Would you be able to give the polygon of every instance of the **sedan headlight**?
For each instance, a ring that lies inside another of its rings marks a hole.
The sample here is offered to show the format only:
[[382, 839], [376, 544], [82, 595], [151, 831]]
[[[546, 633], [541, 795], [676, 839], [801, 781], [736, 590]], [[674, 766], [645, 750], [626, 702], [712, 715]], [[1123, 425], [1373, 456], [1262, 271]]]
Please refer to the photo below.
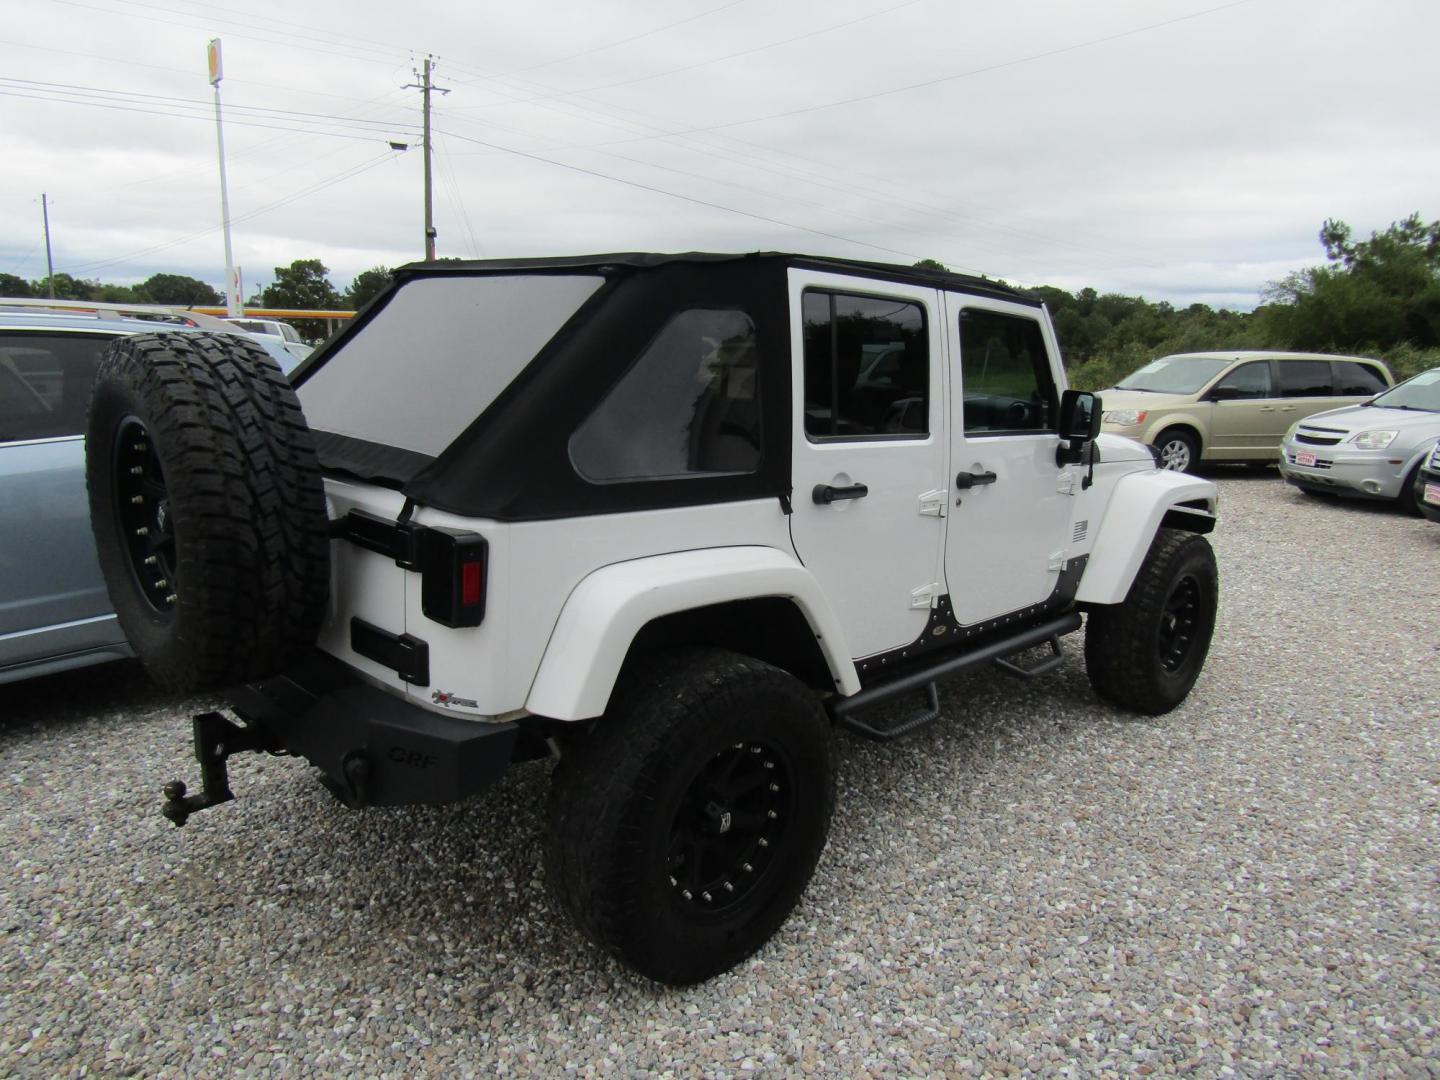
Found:
[[1101, 422], [1123, 427], [1135, 426], [1143, 422], [1147, 416], [1147, 412], [1143, 410], [1110, 410], [1103, 413]]
[[1398, 435], [1398, 430], [1372, 430], [1358, 433], [1350, 438], [1349, 442], [1359, 449], [1382, 450], [1388, 447]]

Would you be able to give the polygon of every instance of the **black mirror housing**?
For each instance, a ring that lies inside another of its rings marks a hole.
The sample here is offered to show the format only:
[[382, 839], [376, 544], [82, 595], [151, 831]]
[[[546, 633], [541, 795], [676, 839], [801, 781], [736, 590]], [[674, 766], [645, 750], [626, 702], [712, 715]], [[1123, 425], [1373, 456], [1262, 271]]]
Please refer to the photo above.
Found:
[[1062, 395], [1058, 428], [1061, 442], [1056, 451], [1057, 464], [1063, 466], [1084, 460], [1086, 447], [1093, 443], [1100, 433], [1103, 415], [1101, 399], [1092, 392], [1067, 389]]
[[1073, 442], [1093, 442], [1100, 433], [1103, 414], [1101, 399], [1093, 393], [1088, 391], [1066, 390], [1062, 395], [1058, 433], [1061, 438]]

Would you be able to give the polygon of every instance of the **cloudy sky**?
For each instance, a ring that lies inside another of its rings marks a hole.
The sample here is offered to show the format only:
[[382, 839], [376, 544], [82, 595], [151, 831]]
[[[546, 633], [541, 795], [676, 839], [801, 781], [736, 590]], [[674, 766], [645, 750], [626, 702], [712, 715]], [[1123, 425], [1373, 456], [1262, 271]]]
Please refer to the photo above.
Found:
[[627, 250], [793, 250], [908, 263], [924, 257], [1022, 284], [1051, 284], [1250, 309], [1265, 283], [1324, 258], [1315, 236], [1325, 217], [1341, 217], [1366, 234], [1412, 212], [1440, 218], [1439, 5], [1435, 0], [721, 0], [472, 0], [291, 0], [222, 5], [201, 0], [5, 0], [0, 42], [0, 270], [38, 279], [46, 270], [40, 194], [48, 194], [55, 271], [126, 284], [166, 271], [224, 283], [214, 104], [204, 57], [208, 39], [223, 39], [225, 136], [234, 250], [248, 294], [296, 258], [322, 258], [339, 288], [360, 270], [423, 257], [422, 161], [416, 68], [428, 53], [436, 58], [434, 201], [440, 256], [493, 257]]

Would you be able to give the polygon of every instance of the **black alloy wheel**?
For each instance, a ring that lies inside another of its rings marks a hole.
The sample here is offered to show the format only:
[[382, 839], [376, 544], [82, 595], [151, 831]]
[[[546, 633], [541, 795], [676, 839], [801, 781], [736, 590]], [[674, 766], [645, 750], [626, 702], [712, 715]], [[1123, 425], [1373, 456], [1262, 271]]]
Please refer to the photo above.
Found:
[[672, 825], [666, 863], [669, 884], [681, 902], [693, 911], [723, 915], [745, 902], [765, 876], [793, 818], [789, 804], [791, 784], [787, 759], [780, 750], [761, 741], [740, 741], [717, 754], [704, 765], [685, 791]]
[[1193, 576], [1186, 576], [1176, 582], [1165, 602], [1158, 630], [1157, 647], [1160, 665], [1166, 672], [1174, 672], [1182, 666], [1195, 642], [1197, 630], [1201, 622], [1201, 591], [1199, 583]]
[[173, 515], [163, 473], [152, 435], [141, 420], [132, 415], [124, 418], [117, 429], [112, 460], [114, 509], [129, 559], [129, 567], [138, 590], [155, 612], [164, 615], [172, 611], [178, 599], [178, 564]]

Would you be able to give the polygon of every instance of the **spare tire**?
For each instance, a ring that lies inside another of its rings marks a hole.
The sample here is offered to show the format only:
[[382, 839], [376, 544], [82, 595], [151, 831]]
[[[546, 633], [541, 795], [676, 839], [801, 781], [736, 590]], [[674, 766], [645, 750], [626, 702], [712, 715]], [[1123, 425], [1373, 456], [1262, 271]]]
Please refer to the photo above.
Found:
[[264, 678], [287, 668], [314, 642], [326, 610], [329, 580], [329, 546], [325, 496], [313, 440], [293, 389], [279, 367], [260, 345], [237, 334], [172, 332], [121, 337], [109, 347], [98, 368], [87, 419], [87, 486], [100, 565], [122, 629], [152, 677], [174, 690], [206, 690]]

